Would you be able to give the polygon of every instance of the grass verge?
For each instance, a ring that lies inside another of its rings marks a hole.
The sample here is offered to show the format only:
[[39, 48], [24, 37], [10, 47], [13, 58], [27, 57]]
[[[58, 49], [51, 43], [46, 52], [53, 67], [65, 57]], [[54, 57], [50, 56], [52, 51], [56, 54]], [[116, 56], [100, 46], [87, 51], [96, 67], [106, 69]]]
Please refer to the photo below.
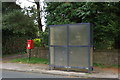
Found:
[[36, 64], [48, 64], [48, 59], [37, 58], [35, 57], [31, 57], [29, 62], [29, 58], [19, 58], [11, 60], [10, 62], [14, 62], [23, 63]]
[[[25, 63], [34, 64], [48, 64], [48, 59], [39, 58], [33, 57], [31, 57], [29, 62], [29, 58], [22, 58], [12, 59], [10, 62]], [[120, 68], [120, 65], [105, 65], [96, 63], [92, 64], [96, 67], [105, 68], [110, 68], [111, 67], [116, 68]]]
[[120, 68], [120, 65], [107, 65], [95, 63], [93, 65], [97, 67], [106, 68], [112, 68], [110, 67], [115, 68]]

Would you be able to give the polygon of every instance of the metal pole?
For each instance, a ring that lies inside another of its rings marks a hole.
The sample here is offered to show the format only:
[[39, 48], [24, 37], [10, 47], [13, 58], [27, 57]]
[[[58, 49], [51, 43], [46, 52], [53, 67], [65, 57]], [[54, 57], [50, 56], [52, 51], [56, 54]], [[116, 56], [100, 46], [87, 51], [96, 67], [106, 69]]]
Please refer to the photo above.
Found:
[[69, 71], [69, 67], [68, 69], [69, 63], [69, 25], [67, 25], [67, 35], [66, 33], [67, 37], [67, 71]]
[[29, 60], [30, 62], [31, 54], [31, 50], [30, 48], [28, 54]]

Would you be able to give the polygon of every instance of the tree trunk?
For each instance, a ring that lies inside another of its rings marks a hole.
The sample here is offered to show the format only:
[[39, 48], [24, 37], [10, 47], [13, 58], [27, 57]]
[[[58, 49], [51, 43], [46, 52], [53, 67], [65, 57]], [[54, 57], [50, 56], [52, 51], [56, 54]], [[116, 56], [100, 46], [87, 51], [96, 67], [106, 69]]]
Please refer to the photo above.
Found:
[[38, 27], [41, 32], [42, 30], [42, 25], [40, 15], [40, 6], [39, 2], [35, 2], [37, 6], [37, 15]]

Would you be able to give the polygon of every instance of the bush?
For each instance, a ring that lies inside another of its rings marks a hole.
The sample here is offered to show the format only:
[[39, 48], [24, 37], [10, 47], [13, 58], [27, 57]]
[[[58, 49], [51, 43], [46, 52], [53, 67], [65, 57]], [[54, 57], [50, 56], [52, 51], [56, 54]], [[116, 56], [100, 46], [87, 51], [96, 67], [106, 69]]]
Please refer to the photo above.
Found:
[[6, 36], [8, 37], [3, 36], [2, 39], [3, 40], [2, 43], [2, 51], [3, 55], [12, 54], [14, 54], [24, 52], [26, 51], [26, 47], [27, 39], [30, 37], [24, 36], [20, 37], [14, 36], [8, 36], [10, 37]]
[[40, 38], [37, 38], [33, 39], [34, 45], [34, 47], [42, 47], [40, 46], [47, 48], [48, 48], [48, 32], [40, 32], [39, 35]]
[[39, 35], [41, 39], [42, 43], [42, 47], [43, 46], [47, 48], [48, 48], [48, 32], [40, 32]]
[[38, 47], [42, 46], [42, 43], [40, 38], [35, 38], [34, 40], [33, 38], [34, 46], [34, 47]]

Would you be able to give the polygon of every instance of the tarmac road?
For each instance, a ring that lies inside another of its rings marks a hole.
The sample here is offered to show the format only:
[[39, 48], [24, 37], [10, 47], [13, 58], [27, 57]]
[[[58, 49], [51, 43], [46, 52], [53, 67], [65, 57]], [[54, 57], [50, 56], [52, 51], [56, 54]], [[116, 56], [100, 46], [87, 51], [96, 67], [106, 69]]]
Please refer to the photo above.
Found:
[[[95, 78], [91, 79], [93, 78], [86, 78], [82, 79], [84, 78], [80, 79], [78, 77], [78, 79], [74, 77], [66, 76], [57, 75], [43, 74], [39, 73], [25, 72], [12, 71], [6, 70], [2, 70], [2, 78], [12, 78], [10, 79], [15, 78], [13, 79], [20, 78], [55, 78], [53, 79], [58, 78], [68, 78], [71, 80], [118, 80], [120, 79], [112, 79], [108, 78], [108, 79], [107, 78], [101, 79], [97, 78], [99, 79]], [[71, 78], [72, 79], [70, 79], [70, 78]]]

